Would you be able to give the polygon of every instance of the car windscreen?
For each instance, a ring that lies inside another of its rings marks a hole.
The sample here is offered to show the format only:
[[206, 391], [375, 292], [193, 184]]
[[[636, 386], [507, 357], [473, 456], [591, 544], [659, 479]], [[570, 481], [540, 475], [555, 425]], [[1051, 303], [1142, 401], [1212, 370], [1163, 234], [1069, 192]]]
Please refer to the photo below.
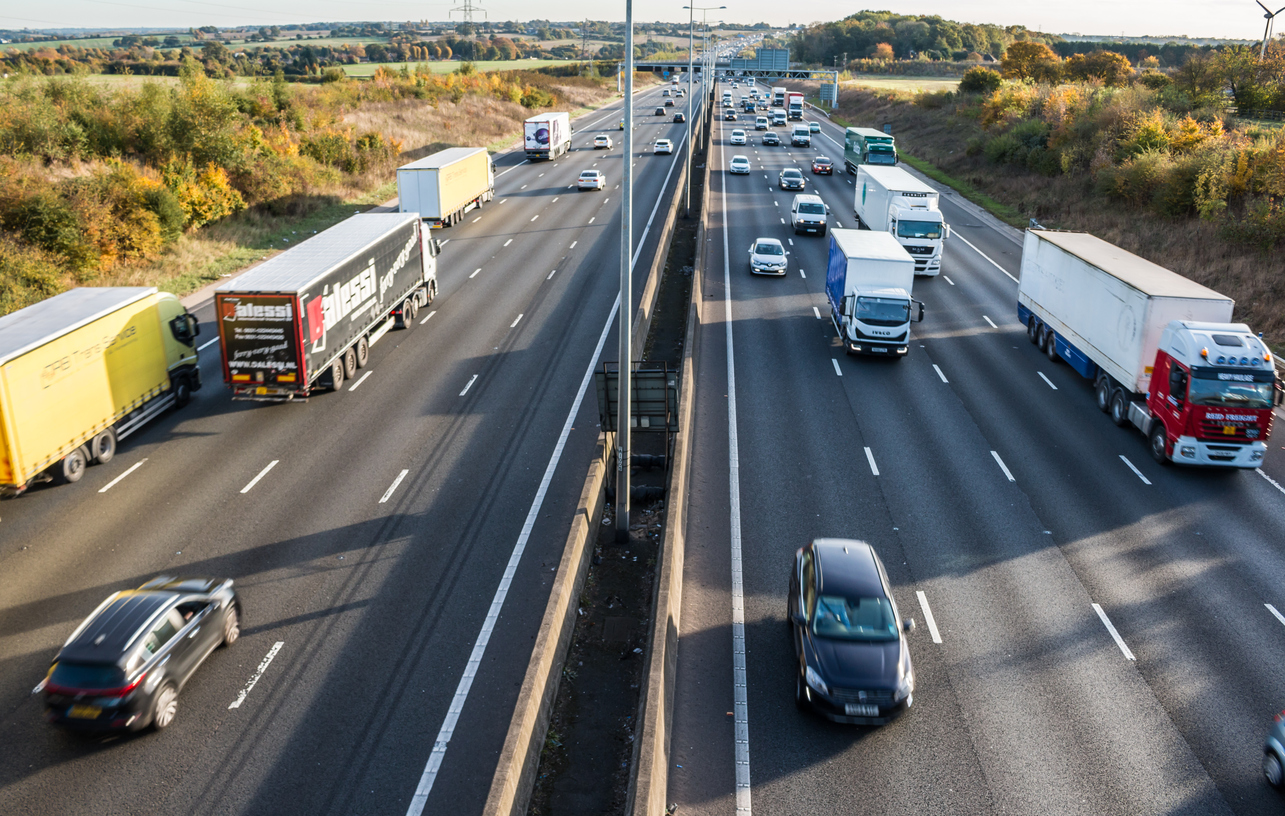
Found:
[[801, 178], [801, 173], [796, 170], [785, 170], [782, 174], [783, 177], [793, 179]]
[[783, 247], [778, 244], [761, 243], [756, 246], [755, 254], [770, 256], [782, 256], [784, 253]]
[[125, 676], [122, 670], [115, 665], [105, 664], [79, 663], [60, 661], [56, 665], [49, 682], [62, 687], [81, 689], [95, 689], [116, 688], [124, 685]]
[[941, 238], [942, 226], [941, 222], [931, 222], [902, 220], [897, 223], [897, 233], [899, 237], [906, 238], [929, 239], [933, 240]]
[[882, 642], [895, 641], [898, 637], [898, 631], [891, 604], [887, 598], [851, 598], [833, 595], [820, 595], [817, 599], [812, 624], [812, 632], [820, 637], [854, 641]]
[[856, 302], [855, 319], [874, 325], [895, 326], [906, 323], [909, 318], [909, 303], [904, 300], [891, 299], [872, 297], [859, 297]]
[[825, 209], [824, 205], [819, 203], [806, 202], [799, 205], [798, 212], [802, 214], [825, 214]]

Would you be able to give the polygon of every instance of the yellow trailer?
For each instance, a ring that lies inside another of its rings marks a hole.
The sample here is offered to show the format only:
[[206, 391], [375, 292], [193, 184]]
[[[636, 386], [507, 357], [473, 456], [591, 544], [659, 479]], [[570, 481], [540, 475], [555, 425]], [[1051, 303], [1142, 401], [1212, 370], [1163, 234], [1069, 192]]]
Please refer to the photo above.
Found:
[[183, 405], [201, 385], [195, 339], [200, 330], [196, 320], [174, 296], [150, 287], [77, 288], [0, 318], [0, 491], [19, 494], [36, 481], [78, 482], [90, 462], [106, 463], [113, 457], [118, 442], [172, 405]]
[[483, 148], [460, 148], [443, 150], [397, 169], [399, 212], [415, 212], [432, 227], [450, 226], [459, 222], [466, 213], [492, 200], [494, 196], [494, 171], [489, 153]]

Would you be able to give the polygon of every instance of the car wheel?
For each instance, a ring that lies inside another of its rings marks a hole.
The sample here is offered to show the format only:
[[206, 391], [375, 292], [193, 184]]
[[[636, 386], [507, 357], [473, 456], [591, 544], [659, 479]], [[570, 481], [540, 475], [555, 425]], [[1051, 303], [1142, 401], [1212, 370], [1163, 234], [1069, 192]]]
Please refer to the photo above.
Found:
[[109, 428], [94, 437], [91, 443], [91, 454], [94, 461], [100, 464], [105, 464], [111, 461], [114, 456], [117, 446], [117, 440], [115, 432]]
[[355, 347], [356, 364], [358, 368], [365, 368], [369, 360], [369, 344], [367, 338], [363, 336], [358, 341]]
[[1148, 447], [1153, 459], [1158, 463], [1162, 465], [1167, 465], [1169, 461], [1167, 453], [1167, 441], [1165, 428], [1163, 422], [1156, 420], [1149, 434], [1149, 443]]
[[62, 483], [69, 484], [77, 482], [83, 477], [87, 464], [88, 459], [87, 450], [82, 446], [70, 452], [62, 459], [60, 469], [60, 479]]
[[224, 624], [222, 646], [227, 647], [232, 645], [238, 640], [240, 635], [239, 615], [236, 605], [232, 604], [229, 609]]
[[1111, 397], [1109, 414], [1113, 422], [1120, 427], [1125, 427], [1128, 423], [1128, 400], [1122, 388], [1115, 388]]
[[1104, 375], [1098, 381], [1095, 388], [1095, 398], [1097, 405], [1102, 412], [1106, 413], [1110, 411], [1111, 405], [1111, 388], [1110, 383]]
[[344, 366], [342, 358], [337, 358], [331, 363], [330, 374], [330, 389], [334, 392], [341, 390], [345, 377]]
[[808, 703], [803, 678], [800, 674], [796, 674], [796, 681], [795, 704], [799, 710], [806, 710]]
[[353, 347], [349, 347], [341, 357], [346, 378], [352, 379], [356, 374], [357, 370], [357, 356]]
[[1263, 770], [1266, 781], [1274, 788], [1280, 789], [1285, 781], [1285, 768], [1283, 768], [1281, 760], [1274, 751], [1265, 751], [1263, 761]]
[[153, 708], [152, 727], [157, 731], [161, 731], [168, 727], [173, 721], [177, 711], [177, 703], [178, 693], [173, 683], [166, 683], [158, 692], [154, 701]]

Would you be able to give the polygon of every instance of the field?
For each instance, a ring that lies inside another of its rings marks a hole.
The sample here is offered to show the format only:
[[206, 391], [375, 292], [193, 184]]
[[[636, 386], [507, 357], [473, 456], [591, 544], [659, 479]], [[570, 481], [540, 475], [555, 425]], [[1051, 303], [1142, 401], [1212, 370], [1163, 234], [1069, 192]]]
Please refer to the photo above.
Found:
[[[450, 73], [458, 69], [462, 63], [458, 59], [421, 62], [369, 63], [341, 66], [349, 77], [370, 77], [381, 67], [394, 71], [407, 67], [412, 70], [420, 66], [426, 66], [431, 72], [441, 74]], [[481, 72], [491, 71], [524, 70], [569, 62], [565, 60], [541, 59], [520, 59], [518, 60], [504, 60], [476, 61], [472, 64]]]
[[299, 45], [327, 46], [332, 47], [358, 44], [365, 45], [375, 43], [388, 43], [388, 38], [370, 37], [327, 37], [307, 37], [301, 40], [297, 40], [292, 37], [283, 37], [277, 40], [252, 42], [242, 39], [235, 39], [224, 41], [227, 46], [237, 45], [247, 49], [253, 49], [263, 47], [282, 48]]
[[865, 75], [861, 75], [854, 79], [841, 81], [841, 85], [846, 88], [859, 87], [865, 87], [880, 90], [906, 91], [911, 92], [921, 91], [932, 92], [946, 90], [954, 91], [959, 83], [959, 77], [916, 77]]
[[[51, 48], [56, 49], [63, 45], [67, 45], [84, 48], [111, 48], [113, 43], [118, 37], [113, 36], [101, 37], [59, 40], [53, 40], [41, 42], [13, 43], [0, 45], [0, 53], [7, 51], [28, 51], [45, 48]], [[185, 44], [189, 44], [194, 40], [188, 35], [175, 33]], [[159, 40], [163, 40], [166, 34], [153, 35]]]

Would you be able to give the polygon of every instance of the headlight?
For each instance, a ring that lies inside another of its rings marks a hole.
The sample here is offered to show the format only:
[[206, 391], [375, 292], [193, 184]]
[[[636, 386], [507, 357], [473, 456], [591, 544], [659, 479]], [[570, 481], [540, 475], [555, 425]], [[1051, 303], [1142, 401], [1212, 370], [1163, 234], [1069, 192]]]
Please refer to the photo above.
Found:
[[1251, 452], [1250, 459], [1252, 461], [1258, 461], [1262, 460], [1263, 456], [1263, 451], [1256, 450]]
[[907, 697], [912, 693], [914, 686], [914, 682], [913, 673], [908, 673], [902, 677], [897, 686], [894, 700], [898, 702]]
[[829, 695], [827, 684], [821, 678], [817, 672], [809, 665], [805, 672], [805, 678], [807, 685], [825, 696]]
[[1186, 457], [1190, 458], [1195, 456], [1196, 450], [1195, 446], [1182, 446], [1181, 448], [1180, 455]]

